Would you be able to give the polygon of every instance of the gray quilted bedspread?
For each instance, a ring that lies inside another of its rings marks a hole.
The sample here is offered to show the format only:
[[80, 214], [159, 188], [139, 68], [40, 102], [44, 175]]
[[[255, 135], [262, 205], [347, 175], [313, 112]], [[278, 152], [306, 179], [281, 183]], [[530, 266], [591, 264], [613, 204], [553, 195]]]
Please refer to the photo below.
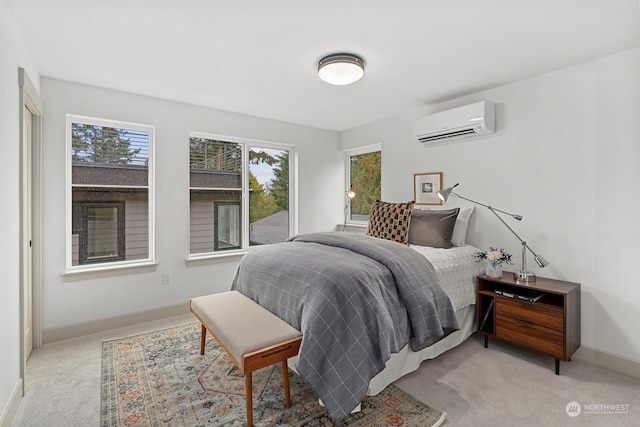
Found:
[[294, 236], [288, 242], [255, 248], [245, 255], [238, 268], [232, 287], [254, 300], [302, 332], [303, 338], [296, 369], [325, 404], [330, 416], [337, 420], [344, 418], [363, 400], [370, 380], [383, 369], [391, 354], [400, 350], [410, 341], [414, 350], [430, 345], [457, 329], [458, 325], [451, 302], [440, 286], [432, 265], [426, 258], [410, 248], [398, 243], [366, 236], [332, 232]]

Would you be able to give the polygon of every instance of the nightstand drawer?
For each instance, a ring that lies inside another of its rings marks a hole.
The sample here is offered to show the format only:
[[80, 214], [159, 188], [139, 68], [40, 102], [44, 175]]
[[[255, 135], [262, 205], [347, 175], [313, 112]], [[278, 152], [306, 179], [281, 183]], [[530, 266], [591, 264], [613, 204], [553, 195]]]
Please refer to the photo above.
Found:
[[496, 337], [537, 350], [544, 352], [560, 359], [564, 359], [564, 335], [562, 332], [505, 316], [497, 315], [496, 324]]
[[544, 305], [527, 303], [511, 299], [496, 297], [496, 314], [507, 316], [517, 319], [523, 320], [527, 322], [561, 331], [564, 331], [564, 319], [562, 311], [555, 310]]

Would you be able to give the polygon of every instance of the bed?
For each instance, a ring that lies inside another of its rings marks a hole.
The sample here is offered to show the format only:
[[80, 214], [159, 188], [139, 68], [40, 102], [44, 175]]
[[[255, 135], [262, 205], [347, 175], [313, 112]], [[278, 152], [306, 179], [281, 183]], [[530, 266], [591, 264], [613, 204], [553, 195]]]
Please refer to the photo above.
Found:
[[385, 369], [374, 377], [369, 384], [367, 395], [374, 395], [379, 393], [387, 386], [399, 378], [417, 369], [422, 361], [434, 358], [464, 342], [475, 330], [476, 312], [475, 308], [476, 290], [476, 278], [478, 274], [483, 274], [485, 269], [483, 264], [476, 262], [474, 254], [478, 249], [472, 245], [465, 244], [447, 249], [413, 245], [410, 247], [425, 256], [433, 265], [442, 287], [449, 297], [453, 305], [459, 326], [459, 330], [428, 347], [416, 352], [411, 351], [408, 347], [404, 347], [400, 352], [392, 354], [390, 358], [386, 363]]
[[464, 243], [470, 212], [459, 215], [461, 209], [441, 210], [414, 210], [413, 202], [393, 203], [375, 201], [372, 206], [366, 235], [335, 232], [313, 233], [295, 236], [282, 243], [256, 248], [244, 256], [232, 281], [232, 288], [246, 295], [302, 332], [303, 338], [295, 368], [324, 404], [333, 419], [342, 419], [358, 406], [366, 394], [376, 394], [397, 378], [417, 368], [422, 360], [436, 356], [465, 340], [473, 332], [475, 293], [475, 278], [480, 268], [474, 261], [475, 248]]

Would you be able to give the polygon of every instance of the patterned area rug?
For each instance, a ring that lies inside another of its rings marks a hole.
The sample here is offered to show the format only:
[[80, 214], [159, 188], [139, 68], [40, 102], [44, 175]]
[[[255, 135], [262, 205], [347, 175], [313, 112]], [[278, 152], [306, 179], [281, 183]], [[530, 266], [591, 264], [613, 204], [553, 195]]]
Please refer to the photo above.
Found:
[[[209, 337], [205, 356], [199, 355], [200, 323], [194, 322], [189, 324], [103, 343], [102, 376], [101, 426], [245, 426], [246, 421], [243, 377], [214, 339]], [[253, 373], [253, 388], [254, 425], [259, 426], [391, 426], [439, 426], [447, 414], [432, 409], [411, 397], [392, 385], [376, 396], [366, 397], [362, 404], [362, 411], [337, 422], [330, 419], [309, 386], [297, 374], [290, 372], [292, 406], [286, 409], [284, 402], [280, 364]]]

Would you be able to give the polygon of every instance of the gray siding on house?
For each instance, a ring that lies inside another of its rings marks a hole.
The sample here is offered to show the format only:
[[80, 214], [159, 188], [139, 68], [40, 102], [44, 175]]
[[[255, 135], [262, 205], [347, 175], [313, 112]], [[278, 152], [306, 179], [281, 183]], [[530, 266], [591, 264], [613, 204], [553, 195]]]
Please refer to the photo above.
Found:
[[214, 251], [214, 204], [212, 200], [191, 200], [190, 209], [190, 253], [206, 253]]
[[149, 257], [149, 250], [148, 246], [149, 240], [148, 213], [148, 205], [147, 200], [130, 200], [125, 202], [125, 248], [126, 260], [145, 259]]
[[72, 265], [78, 265], [79, 263], [79, 235], [77, 234], [72, 234]]
[[[148, 206], [146, 198], [142, 200], [139, 199], [135, 200], [125, 200], [125, 252], [126, 260], [146, 259], [149, 255], [148, 245], [149, 241], [148, 212]], [[72, 265], [79, 265], [79, 234], [72, 234]], [[117, 200], [121, 200], [120, 196]]]

